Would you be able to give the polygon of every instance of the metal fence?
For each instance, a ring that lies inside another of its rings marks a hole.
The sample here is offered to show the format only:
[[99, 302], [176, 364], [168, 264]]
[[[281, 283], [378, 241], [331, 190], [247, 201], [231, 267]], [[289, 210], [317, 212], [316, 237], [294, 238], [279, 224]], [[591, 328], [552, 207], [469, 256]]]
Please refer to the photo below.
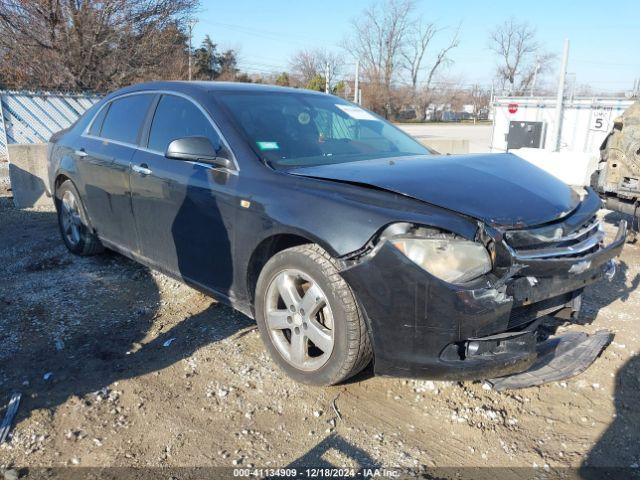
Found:
[[71, 125], [83, 113], [102, 97], [94, 95], [80, 95], [11, 91], [0, 91], [0, 160], [7, 158], [7, 148], [8, 144], [27, 143], [46, 143], [52, 134]]

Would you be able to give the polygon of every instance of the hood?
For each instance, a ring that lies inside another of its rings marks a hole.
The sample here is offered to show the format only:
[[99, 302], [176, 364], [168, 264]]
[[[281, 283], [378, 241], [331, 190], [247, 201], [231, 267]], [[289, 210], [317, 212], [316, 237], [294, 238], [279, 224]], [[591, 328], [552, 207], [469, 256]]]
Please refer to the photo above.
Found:
[[449, 156], [431, 155], [379, 159], [305, 167], [296, 167], [287, 171], [291, 174], [362, 185], [387, 190], [476, 218], [494, 226], [511, 227], [521, 227], [537, 225], [559, 219], [574, 210], [580, 202], [579, 197], [573, 189], [558, 179], [532, 164], [512, 154], [484, 154], [480, 155], [453, 155]]

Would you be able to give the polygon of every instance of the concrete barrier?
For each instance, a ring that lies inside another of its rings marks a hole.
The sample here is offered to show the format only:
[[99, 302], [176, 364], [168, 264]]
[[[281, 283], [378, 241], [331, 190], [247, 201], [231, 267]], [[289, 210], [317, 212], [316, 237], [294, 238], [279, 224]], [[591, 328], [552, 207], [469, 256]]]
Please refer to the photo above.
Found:
[[584, 152], [577, 152], [567, 151], [553, 152], [542, 149], [528, 148], [522, 148], [509, 151], [510, 152], [548, 172], [569, 185], [576, 186], [589, 186], [591, 175], [597, 168], [599, 157], [598, 153]]
[[442, 154], [464, 154], [469, 153], [469, 139], [456, 139], [440, 137], [428, 138], [423, 137], [418, 139], [422, 144]]
[[52, 199], [46, 196], [45, 186], [48, 181], [47, 174], [47, 157], [46, 159], [47, 148], [47, 144], [14, 144], [8, 146], [9, 166], [9, 174], [15, 207], [26, 208], [51, 204]]

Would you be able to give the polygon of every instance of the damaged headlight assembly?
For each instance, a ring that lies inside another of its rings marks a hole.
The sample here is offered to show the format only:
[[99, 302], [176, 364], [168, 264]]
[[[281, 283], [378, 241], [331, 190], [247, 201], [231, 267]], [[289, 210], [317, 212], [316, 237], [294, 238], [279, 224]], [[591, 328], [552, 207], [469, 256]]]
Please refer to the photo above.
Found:
[[396, 224], [386, 229], [382, 237], [414, 263], [432, 275], [446, 282], [456, 284], [463, 284], [489, 272], [493, 269], [490, 255], [484, 245], [448, 233], [433, 229], [402, 224]]

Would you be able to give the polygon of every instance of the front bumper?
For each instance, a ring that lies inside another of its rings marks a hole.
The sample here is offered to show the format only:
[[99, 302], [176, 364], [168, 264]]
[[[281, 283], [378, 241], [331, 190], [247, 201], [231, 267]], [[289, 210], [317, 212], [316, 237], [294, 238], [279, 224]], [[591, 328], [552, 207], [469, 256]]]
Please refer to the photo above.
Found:
[[577, 258], [535, 260], [519, 266], [519, 273], [502, 278], [482, 279], [467, 287], [453, 285], [442, 281], [421, 269], [386, 241], [372, 253], [342, 271], [343, 276], [353, 289], [368, 320], [374, 349], [376, 374], [455, 380], [492, 378], [524, 371], [536, 361], [537, 318], [551, 314], [558, 314], [570, 317], [579, 310], [581, 294], [584, 287], [610, 275], [615, 266], [612, 259], [620, 254], [626, 237], [626, 224], [621, 223], [615, 241], [593, 253]]

